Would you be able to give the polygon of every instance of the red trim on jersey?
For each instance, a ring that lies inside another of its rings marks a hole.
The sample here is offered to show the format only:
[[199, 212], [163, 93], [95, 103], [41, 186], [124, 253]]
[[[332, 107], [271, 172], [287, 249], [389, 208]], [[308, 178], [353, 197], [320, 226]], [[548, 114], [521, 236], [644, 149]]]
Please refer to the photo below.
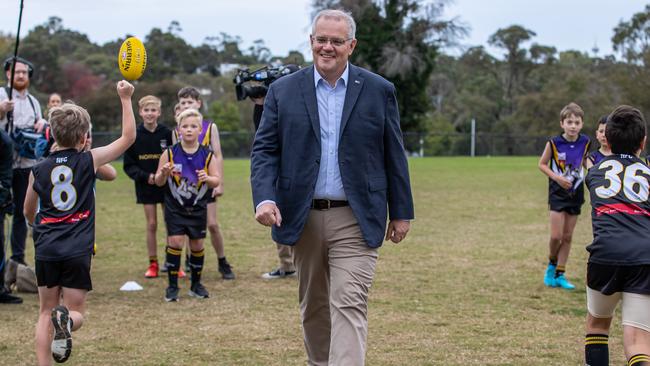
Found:
[[634, 204], [628, 203], [618, 203], [616, 204], [608, 204], [600, 206], [595, 208], [597, 216], [617, 214], [621, 213], [633, 215], [641, 215], [650, 216], [650, 212]]
[[87, 219], [90, 215], [90, 210], [85, 211], [71, 214], [58, 218], [52, 217], [48, 217], [42, 218], [40, 222], [41, 224], [62, 223], [75, 223]]

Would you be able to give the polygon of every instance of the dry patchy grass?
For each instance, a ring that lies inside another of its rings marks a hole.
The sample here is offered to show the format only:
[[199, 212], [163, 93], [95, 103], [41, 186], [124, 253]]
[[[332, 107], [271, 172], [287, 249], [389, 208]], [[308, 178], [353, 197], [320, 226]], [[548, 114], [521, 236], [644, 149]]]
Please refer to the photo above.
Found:
[[[386, 244], [382, 250], [370, 299], [368, 365], [578, 365], [582, 362], [585, 308], [585, 246], [590, 240], [591, 231], [588, 206], [584, 206], [576, 231], [567, 274], [579, 288], [573, 292], [545, 288], [542, 283], [548, 239], [548, 215], [546, 203], [546, 179], [537, 171], [535, 158], [429, 158], [410, 161], [417, 216], [408, 240], [401, 245]], [[226, 251], [238, 279], [225, 283], [216, 271], [216, 255], [208, 249], [204, 282], [212, 296], [207, 301], [187, 298], [188, 281], [182, 281], [182, 301], [168, 304], [162, 300], [166, 279], [144, 280], [143, 275], [147, 262], [144, 240], [144, 216], [141, 208], [135, 204], [132, 183], [122, 174], [115, 183], [97, 183], [97, 241], [100, 249], [93, 263], [94, 291], [89, 295], [86, 325], [74, 335], [75, 347], [69, 365], [305, 365], [297, 302], [296, 280], [264, 281], [259, 276], [277, 265], [275, 248], [266, 229], [254, 223], [248, 179], [248, 160], [227, 160], [226, 165], [226, 194], [220, 201], [220, 222], [226, 242]], [[3, 306], [0, 315], [0, 365], [34, 364], [33, 329], [38, 310], [37, 296], [26, 294], [22, 306]], [[623, 363], [619, 324], [616, 319], [610, 347], [613, 363]], [[142, 292], [126, 293], [117, 290], [126, 280], [136, 280], [145, 287]], [[159, 228], [161, 244], [165, 230]]]

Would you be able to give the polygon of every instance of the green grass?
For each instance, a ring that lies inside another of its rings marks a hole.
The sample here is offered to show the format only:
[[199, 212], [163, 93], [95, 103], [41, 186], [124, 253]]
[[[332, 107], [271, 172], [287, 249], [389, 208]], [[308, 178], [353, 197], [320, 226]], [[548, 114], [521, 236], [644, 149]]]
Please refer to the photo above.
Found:
[[[409, 160], [417, 216], [407, 240], [401, 244], [386, 243], [382, 249], [370, 297], [367, 365], [582, 365], [585, 307], [586, 245], [590, 242], [591, 232], [588, 204], [584, 206], [574, 236], [574, 246], [568, 266], [568, 277], [578, 286], [575, 292], [544, 288], [542, 278], [546, 263], [548, 235], [547, 181], [536, 167], [537, 158], [427, 158]], [[202, 301], [186, 297], [188, 283], [182, 280], [182, 302], [169, 304], [162, 301], [167, 279], [144, 280], [143, 275], [148, 261], [144, 241], [144, 216], [141, 207], [135, 204], [132, 182], [122, 174], [114, 183], [97, 182], [97, 242], [100, 250], [93, 263], [94, 290], [89, 295], [85, 327], [74, 334], [75, 347], [69, 365], [305, 365], [297, 299], [296, 280], [264, 281], [259, 276], [277, 265], [276, 251], [267, 229], [255, 223], [250, 196], [248, 160], [226, 160], [225, 195], [219, 202], [220, 224], [225, 238], [227, 255], [237, 275], [236, 281], [224, 282], [216, 271], [215, 251], [207, 250], [205, 284], [212, 297]], [[38, 297], [25, 293], [22, 306], [2, 306], [0, 313], [0, 365], [34, 364], [33, 331], [38, 312]], [[610, 342], [612, 364], [623, 364], [620, 321], [616, 319]], [[126, 280], [136, 280], [145, 287], [143, 292], [121, 293], [119, 288]], [[162, 259], [163, 227], [159, 227], [159, 255]]]

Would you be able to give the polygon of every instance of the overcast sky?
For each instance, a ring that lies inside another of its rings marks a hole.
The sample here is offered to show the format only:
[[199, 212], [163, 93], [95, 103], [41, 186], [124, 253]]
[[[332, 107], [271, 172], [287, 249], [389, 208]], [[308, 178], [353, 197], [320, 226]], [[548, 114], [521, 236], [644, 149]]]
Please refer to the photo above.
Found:
[[[84, 33], [94, 42], [99, 43], [122, 38], [128, 33], [143, 39], [153, 27], [165, 29], [173, 19], [179, 21], [182, 29], [181, 36], [191, 44], [198, 45], [208, 36], [216, 36], [222, 32], [241, 37], [243, 42], [240, 48], [245, 49], [256, 39], [263, 39], [274, 55], [286, 56], [289, 50], [298, 50], [310, 58], [308, 42], [311, 9], [309, 0], [164, 0], [24, 0], [23, 20], [21, 34], [24, 35], [35, 26], [43, 23], [51, 16], [62, 17], [64, 27]], [[559, 50], [575, 49], [590, 52], [595, 44], [600, 50], [599, 55], [612, 54], [611, 43], [612, 30], [622, 20], [629, 20], [632, 15], [643, 10], [646, 2], [637, 0], [456, 0], [447, 7], [445, 18], [457, 17], [471, 28], [469, 36], [461, 42], [465, 45], [485, 45], [489, 36], [498, 29], [514, 24], [519, 24], [537, 33], [533, 41], [541, 44], [554, 46]], [[0, 0], [1, 32], [16, 34], [20, 0]]]

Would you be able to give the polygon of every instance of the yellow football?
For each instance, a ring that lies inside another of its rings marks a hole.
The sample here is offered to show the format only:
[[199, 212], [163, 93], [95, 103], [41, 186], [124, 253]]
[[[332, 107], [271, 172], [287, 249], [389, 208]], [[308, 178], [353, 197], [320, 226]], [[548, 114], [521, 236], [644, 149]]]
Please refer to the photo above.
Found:
[[121, 45], [118, 56], [118, 65], [121, 72], [125, 79], [130, 80], [130, 81], [139, 79], [143, 74], [145, 70], [147, 62], [147, 57], [145, 48], [142, 42], [137, 37], [129, 37]]

